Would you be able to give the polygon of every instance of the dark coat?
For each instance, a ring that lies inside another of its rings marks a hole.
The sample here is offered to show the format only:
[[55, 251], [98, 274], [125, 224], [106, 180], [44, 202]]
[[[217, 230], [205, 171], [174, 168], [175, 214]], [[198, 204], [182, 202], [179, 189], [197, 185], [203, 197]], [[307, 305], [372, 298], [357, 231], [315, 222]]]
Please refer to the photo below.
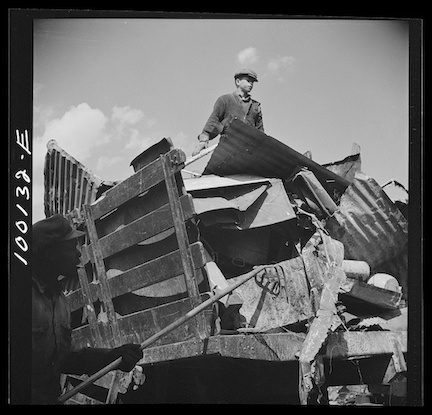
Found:
[[207, 133], [210, 139], [215, 138], [218, 134], [222, 134], [234, 118], [237, 118], [246, 123], [264, 132], [262, 115], [260, 103], [250, 98], [248, 102], [243, 102], [236, 92], [232, 93], [223, 95], [218, 98], [214, 106], [213, 111], [203, 129], [203, 132]]

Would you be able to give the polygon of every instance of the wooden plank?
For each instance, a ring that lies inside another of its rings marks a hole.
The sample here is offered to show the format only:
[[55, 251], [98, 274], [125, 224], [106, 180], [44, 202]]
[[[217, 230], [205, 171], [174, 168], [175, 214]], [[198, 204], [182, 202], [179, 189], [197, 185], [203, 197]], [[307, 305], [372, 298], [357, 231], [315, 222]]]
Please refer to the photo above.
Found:
[[167, 194], [165, 184], [162, 182], [151, 188], [146, 192], [130, 200], [96, 222], [96, 226], [98, 233], [100, 239], [118, 228], [127, 224], [169, 203]]
[[[113, 298], [121, 295], [127, 293], [146, 287], [182, 274], [183, 270], [181, 260], [180, 251], [177, 250], [164, 256], [135, 267], [123, 273], [109, 279], [110, 288]], [[191, 246], [192, 259], [194, 264], [195, 269], [199, 268], [205, 265], [206, 259], [204, 248], [201, 242], [197, 242]]]
[[[187, 234], [184, 214], [180, 202], [176, 180], [171, 159], [166, 155], [160, 157], [162, 164], [165, 181], [173, 219], [180, 253], [184, 271], [185, 281], [190, 301], [193, 308], [197, 307], [200, 303], [197, 275], [193, 266], [192, 257]], [[209, 333], [207, 332], [205, 322], [202, 315], [198, 315], [195, 320], [196, 322], [196, 337], [202, 339], [208, 337]]]
[[[169, 203], [156, 210], [130, 223], [124, 227], [100, 239], [99, 241], [102, 257], [105, 258], [149, 238], [174, 226], [174, 222]], [[184, 216], [185, 220], [190, 219], [194, 214], [193, 204], [191, 195], [187, 194], [180, 200], [180, 206], [184, 208]], [[93, 210], [96, 205], [89, 207]]]
[[[134, 291], [141, 288], [148, 287], [162, 281], [167, 280], [182, 274], [183, 270], [179, 251], [178, 250], [147, 262], [146, 262], [113, 277], [108, 279], [112, 298]], [[191, 249], [193, 262], [196, 269], [200, 268], [205, 265], [206, 261], [205, 251], [201, 242], [197, 242], [191, 245]], [[84, 306], [86, 303], [82, 290], [78, 289], [69, 294], [67, 298], [72, 312]], [[99, 284], [89, 283], [85, 286], [88, 290], [87, 297], [93, 302], [98, 299], [100, 287]]]
[[[82, 305], [80, 306], [85, 306], [89, 323], [90, 331], [90, 337], [93, 343], [92, 347], [103, 347], [104, 345], [101, 332], [97, 323], [97, 318], [95, 312], [93, 303], [94, 299], [91, 292], [86, 272], [84, 267], [80, 267], [78, 270], [78, 274], [81, 287], [81, 297]], [[73, 311], [80, 307], [70, 309]]]
[[[158, 159], [146, 166], [130, 177], [107, 191], [93, 206], [93, 215], [94, 219], [98, 219], [120, 205], [146, 191], [164, 179], [161, 161]], [[184, 153], [181, 150], [175, 149], [165, 155], [171, 162], [175, 171], [180, 171], [186, 158]]]
[[[132, 342], [137, 343], [141, 343], [191, 310], [190, 302], [188, 298], [184, 298], [177, 301], [165, 304], [151, 309], [147, 309], [118, 318], [118, 323], [125, 343]], [[155, 345], [169, 344], [194, 338], [195, 334], [193, 319], [186, 322], [181, 326], [156, 341]], [[72, 342], [76, 348], [88, 347], [90, 345], [88, 340], [91, 336], [89, 324], [72, 330]], [[201, 313], [205, 318], [206, 324], [211, 325], [214, 311], [210, 308]], [[209, 298], [209, 293], [202, 293], [203, 300]], [[100, 321], [97, 325], [102, 326]]]
[[84, 214], [90, 243], [92, 244], [96, 271], [100, 286], [100, 298], [103, 303], [107, 317], [107, 323], [105, 326], [108, 330], [109, 335], [106, 337], [111, 347], [115, 347], [119, 346], [123, 343], [116, 316], [111, 298], [112, 298], [110, 291], [103, 260], [101, 253], [97, 234], [91, 209], [89, 205], [84, 205]]
[[[183, 316], [192, 309], [188, 298], [180, 300], [162, 305], [154, 308], [141, 311], [119, 318], [119, 323], [123, 336], [127, 342], [141, 343], [160, 331]], [[193, 318], [155, 341], [155, 345], [175, 343], [196, 337], [196, 324]], [[213, 317], [212, 307], [210, 307], [199, 314], [208, 328], [211, 326]], [[210, 296], [206, 293], [201, 295], [204, 301]]]

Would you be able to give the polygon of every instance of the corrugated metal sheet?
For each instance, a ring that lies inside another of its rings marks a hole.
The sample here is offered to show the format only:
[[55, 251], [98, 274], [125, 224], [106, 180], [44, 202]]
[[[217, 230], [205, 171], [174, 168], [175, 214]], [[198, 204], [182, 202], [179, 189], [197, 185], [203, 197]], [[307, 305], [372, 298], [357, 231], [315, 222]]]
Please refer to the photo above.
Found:
[[337, 198], [349, 185], [348, 181], [308, 158], [276, 139], [246, 124], [235, 118], [226, 131], [225, 136], [221, 137], [219, 144], [214, 151], [203, 173], [204, 175], [211, 174], [222, 176], [240, 174], [249, 174], [264, 177], [287, 179], [293, 174], [298, 167], [305, 167], [312, 171], [327, 191], [333, 198]]
[[76, 209], [80, 210], [83, 204], [92, 203], [96, 198], [98, 191], [103, 191], [114, 185], [114, 183], [104, 181], [88, 169], [59, 146], [55, 140], [50, 140], [47, 144], [47, 153], [45, 158], [44, 175], [44, 204], [45, 216], [49, 217], [56, 213], [66, 215]]
[[327, 221], [326, 228], [332, 237], [342, 242], [345, 248], [345, 259], [364, 260], [371, 266], [371, 273], [380, 272], [386, 272], [397, 278], [406, 296], [408, 271], [407, 262], [408, 248], [408, 223], [406, 219], [375, 180], [362, 173], [357, 173], [355, 179], [342, 196], [338, 210]]

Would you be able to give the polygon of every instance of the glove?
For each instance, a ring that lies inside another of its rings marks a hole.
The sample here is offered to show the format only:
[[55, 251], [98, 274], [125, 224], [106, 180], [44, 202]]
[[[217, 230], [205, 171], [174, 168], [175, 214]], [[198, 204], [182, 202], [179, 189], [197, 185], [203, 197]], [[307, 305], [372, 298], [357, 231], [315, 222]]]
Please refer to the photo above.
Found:
[[143, 356], [141, 349], [139, 344], [128, 343], [113, 349], [109, 353], [109, 357], [111, 361], [113, 361], [122, 356], [122, 360], [118, 368], [119, 369], [125, 372], [130, 372], [134, 368], [136, 364]]

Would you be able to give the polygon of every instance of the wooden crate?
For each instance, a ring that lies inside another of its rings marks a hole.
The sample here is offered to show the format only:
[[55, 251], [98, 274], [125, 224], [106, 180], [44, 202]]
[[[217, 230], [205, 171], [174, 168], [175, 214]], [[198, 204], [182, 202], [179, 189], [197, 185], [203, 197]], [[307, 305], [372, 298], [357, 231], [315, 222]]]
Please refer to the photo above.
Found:
[[[128, 342], [141, 343], [197, 306], [208, 297], [209, 286], [203, 270], [206, 260], [204, 247], [199, 240], [194, 218], [195, 214], [191, 196], [185, 192], [180, 171], [186, 159], [185, 154], [180, 150], [165, 146], [166, 153], [157, 154], [152, 147], [150, 154], [142, 153], [145, 161], [133, 175], [110, 189], [94, 202], [83, 206], [83, 215], [85, 222], [86, 240], [82, 247], [82, 266], [79, 271], [80, 288], [67, 295], [72, 312], [84, 309], [89, 323], [73, 329], [72, 338], [74, 347], [115, 347]], [[212, 308], [206, 310], [155, 342], [153, 347], [193, 339], [200, 342], [210, 335], [212, 320]], [[115, 379], [100, 380], [99, 385], [110, 385], [107, 401], [111, 401], [116, 397], [114, 384], [119, 383], [119, 375]]]

